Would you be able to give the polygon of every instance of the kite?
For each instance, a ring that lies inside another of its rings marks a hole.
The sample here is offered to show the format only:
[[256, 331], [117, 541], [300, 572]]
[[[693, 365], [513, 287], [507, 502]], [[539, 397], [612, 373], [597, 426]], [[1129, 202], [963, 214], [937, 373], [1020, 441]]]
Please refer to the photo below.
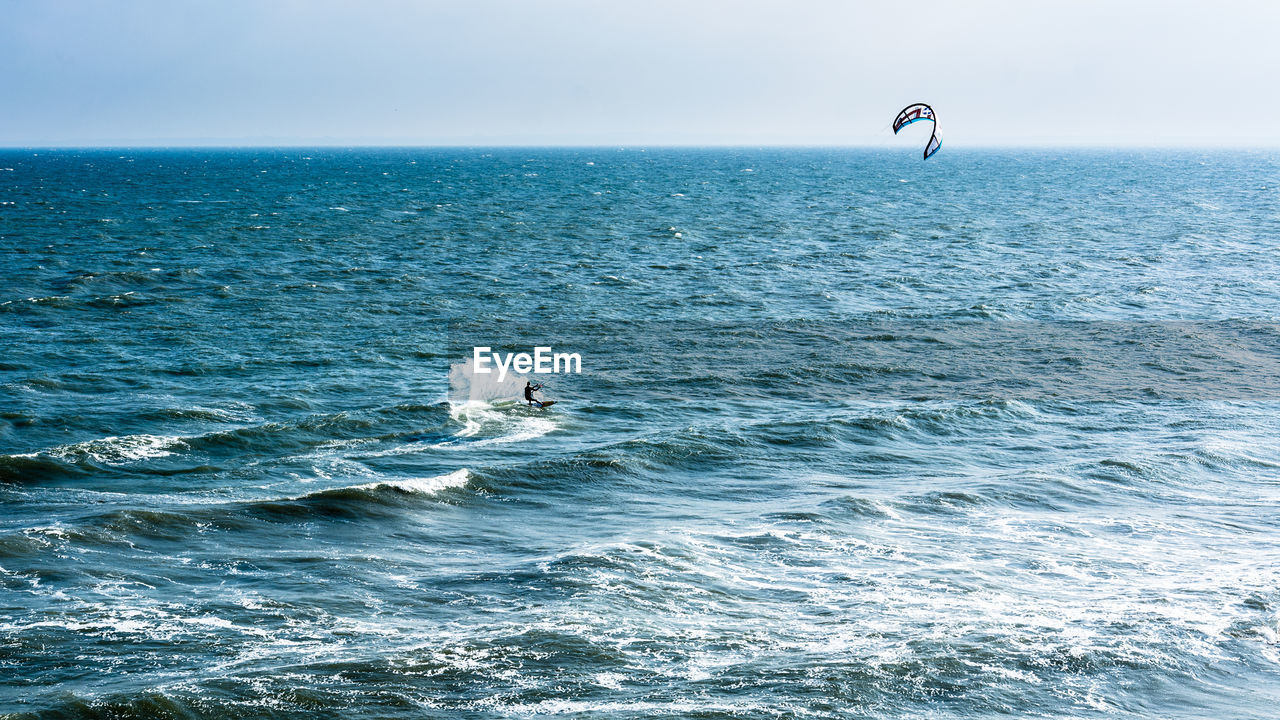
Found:
[[937, 134], [937, 122], [933, 110], [928, 104], [916, 103], [905, 107], [897, 116], [892, 125], [895, 136], [903, 127], [922, 120], [928, 120], [934, 122], [934, 130], [923, 153], [923, 159], [926, 160], [940, 149], [941, 141]]

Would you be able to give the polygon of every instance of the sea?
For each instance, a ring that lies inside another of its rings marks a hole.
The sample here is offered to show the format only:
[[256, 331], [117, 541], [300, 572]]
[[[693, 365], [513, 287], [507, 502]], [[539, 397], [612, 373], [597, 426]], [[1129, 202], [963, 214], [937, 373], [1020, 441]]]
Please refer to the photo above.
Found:
[[[611, 148], [13, 149], [0, 151], [0, 718], [35, 718], [1280, 718], [1280, 151], [946, 148], [925, 163], [914, 148]], [[507, 358], [539, 349], [581, 358], [552, 372], [481, 372], [476, 348]], [[528, 380], [555, 406], [529, 406], [520, 395]]]

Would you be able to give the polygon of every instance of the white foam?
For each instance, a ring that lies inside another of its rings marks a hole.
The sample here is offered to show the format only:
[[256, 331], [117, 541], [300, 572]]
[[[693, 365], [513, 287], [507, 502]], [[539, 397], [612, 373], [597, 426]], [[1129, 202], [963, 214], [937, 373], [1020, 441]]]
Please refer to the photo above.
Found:
[[[462, 423], [463, 427], [450, 439], [431, 445], [437, 449], [461, 449], [519, 442], [539, 437], [553, 431], [557, 426], [550, 418], [518, 414], [519, 406], [501, 409], [484, 402], [469, 402], [459, 406], [455, 406], [450, 410], [454, 420]], [[500, 434], [460, 443], [461, 440], [474, 437], [486, 431]]]
[[602, 687], [612, 690], [622, 690], [621, 683], [626, 677], [619, 673], [607, 672], [596, 673], [593, 679], [596, 684]]
[[108, 464], [124, 464], [136, 461], [173, 455], [169, 448], [186, 446], [181, 437], [140, 434], [124, 436], [113, 436], [54, 448], [46, 452], [51, 456], [68, 459], [84, 454], [91, 460]]
[[515, 432], [505, 435], [481, 439], [468, 443], [468, 446], [474, 447], [498, 444], [504, 444], [524, 441], [543, 436], [555, 429], [555, 423], [545, 418], [523, 418], [524, 422], [520, 423], [520, 427]]
[[465, 486], [469, 479], [469, 471], [466, 467], [444, 475], [424, 478], [414, 478], [391, 481], [382, 481], [354, 486], [351, 489], [361, 489], [372, 490], [380, 488], [390, 488], [412, 493], [433, 494], [449, 488]]

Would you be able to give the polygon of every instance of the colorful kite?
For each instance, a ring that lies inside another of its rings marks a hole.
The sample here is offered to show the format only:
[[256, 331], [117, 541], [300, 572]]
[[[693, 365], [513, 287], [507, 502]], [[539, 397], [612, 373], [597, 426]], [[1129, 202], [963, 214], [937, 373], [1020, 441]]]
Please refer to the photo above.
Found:
[[921, 120], [928, 120], [934, 122], [934, 129], [929, 141], [924, 150], [923, 159], [926, 160], [940, 149], [941, 141], [937, 134], [937, 122], [932, 109], [928, 104], [920, 103], [915, 103], [904, 108], [895, 119], [893, 125], [893, 131], [896, 135], [901, 128]]

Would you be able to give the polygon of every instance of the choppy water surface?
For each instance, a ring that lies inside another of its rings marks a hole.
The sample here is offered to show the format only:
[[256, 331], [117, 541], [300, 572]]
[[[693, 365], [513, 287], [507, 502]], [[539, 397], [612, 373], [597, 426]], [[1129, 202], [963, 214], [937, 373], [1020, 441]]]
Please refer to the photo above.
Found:
[[[0, 713], [21, 717], [925, 717], [1280, 718], [1280, 157], [1273, 154], [946, 151], [922, 165], [915, 154], [825, 150], [408, 150], [0, 151]], [[541, 344], [583, 355], [583, 374], [548, 378], [554, 409], [527, 409], [490, 392], [463, 406], [449, 373], [478, 344], [519, 351]]]

